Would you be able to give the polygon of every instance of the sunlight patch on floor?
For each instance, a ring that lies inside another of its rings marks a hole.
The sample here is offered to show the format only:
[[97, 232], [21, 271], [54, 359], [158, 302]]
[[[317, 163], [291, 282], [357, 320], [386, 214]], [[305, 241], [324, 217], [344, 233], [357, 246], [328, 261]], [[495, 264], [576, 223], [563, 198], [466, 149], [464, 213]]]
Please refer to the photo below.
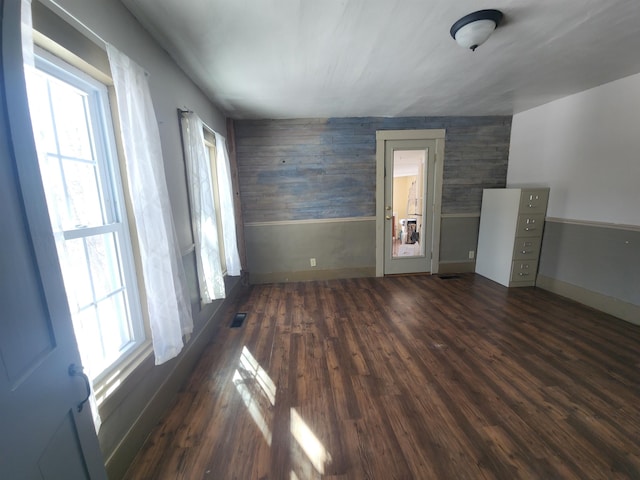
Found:
[[[331, 462], [331, 456], [320, 441], [315, 435], [296, 410], [292, 407], [291, 412], [291, 432], [293, 436], [303, 450], [317, 472], [324, 475], [325, 465]], [[292, 472], [293, 476], [296, 474]]]

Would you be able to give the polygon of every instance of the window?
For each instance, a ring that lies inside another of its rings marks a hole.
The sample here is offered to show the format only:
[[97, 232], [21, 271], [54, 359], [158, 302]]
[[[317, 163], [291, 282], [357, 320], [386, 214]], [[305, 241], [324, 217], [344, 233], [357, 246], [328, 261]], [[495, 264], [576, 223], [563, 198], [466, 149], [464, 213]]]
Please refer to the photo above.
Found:
[[218, 171], [216, 163], [217, 159], [215, 136], [205, 128], [203, 131], [204, 136], [205, 150], [209, 160], [211, 171], [212, 185], [216, 218], [217, 232], [220, 261], [223, 275], [227, 275], [226, 258], [224, 240], [224, 236], [221, 205], [220, 198], [220, 191], [218, 177]]
[[39, 154], [40, 168], [56, 242], [74, 328], [85, 367], [95, 383], [106, 376], [115, 364], [142, 343], [145, 337], [124, 200], [106, 86], [57, 58], [42, 52], [36, 58], [36, 71], [29, 89], [34, 134]]
[[184, 156], [188, 181], [196, 263], [201, 301], [205, 304], [225, 297], [226, 293], [224, 275], [240, 275], [240, 265], [235, 230], [235, 219], [230, 169], [224, 137], [206, 127], [196, 113], [192, 111], [180, 110]]

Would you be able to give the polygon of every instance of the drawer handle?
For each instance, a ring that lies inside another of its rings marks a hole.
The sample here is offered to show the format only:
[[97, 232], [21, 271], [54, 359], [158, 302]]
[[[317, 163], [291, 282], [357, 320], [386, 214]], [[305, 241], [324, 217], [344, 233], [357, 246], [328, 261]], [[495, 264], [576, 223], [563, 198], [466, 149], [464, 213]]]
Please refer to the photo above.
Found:
[[536, 229], [535, 227], [527, 227], [526, 226], [525, 231], [532, 231]]
[[523, 272], [519, 273], [519, 276], [528, 276], [529, 274], [529, 272]]
[[536, 206], [538, 205], [529, 203], [528, 206], [528, 208], [533, 208], [538, 207]]
[[524, 254], [532, 253], [532, 251], [524, 250], [522, 250], [521, 253]]

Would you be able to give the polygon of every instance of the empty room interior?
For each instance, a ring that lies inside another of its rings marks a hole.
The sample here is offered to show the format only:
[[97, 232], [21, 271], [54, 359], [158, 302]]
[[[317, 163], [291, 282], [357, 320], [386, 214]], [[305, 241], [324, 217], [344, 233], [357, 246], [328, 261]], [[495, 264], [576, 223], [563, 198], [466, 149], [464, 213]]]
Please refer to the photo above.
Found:
[[245, 2], [213, 0], [1, 0], [0, 157], [2, 319], [0, 325], [0, 478], [24, 479], [638, 479], [640, 475], [640, 8], [635, 0], [447, 1], [358, 0]]

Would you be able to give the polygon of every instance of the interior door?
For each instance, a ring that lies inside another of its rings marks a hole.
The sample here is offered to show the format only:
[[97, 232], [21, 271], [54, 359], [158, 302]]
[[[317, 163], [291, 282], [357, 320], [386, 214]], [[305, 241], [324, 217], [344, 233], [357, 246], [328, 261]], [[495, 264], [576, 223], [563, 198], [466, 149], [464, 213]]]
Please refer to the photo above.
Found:
[[20, 33], [20, 0], [0, 0], [2, 16], [2, 56], [0, 82], [0, 204], [2, 223], [0, 231], [0, 301], [2, 318], [0, 324], [0, 479], [107, 479], [88, 404], [79, 409], [80, 402], [86, 397], [86, 384], [79, 368], [80, 362], [40, 177], [28, 112], [22, 65]]
[[385, 207], [384, 240], [384, 274], [418, 273], [429, 272], [431, 267], [433, 228], [433, 193], [436, 140], [396, 140], [385, 142], [385, 174], [384, 203]]

